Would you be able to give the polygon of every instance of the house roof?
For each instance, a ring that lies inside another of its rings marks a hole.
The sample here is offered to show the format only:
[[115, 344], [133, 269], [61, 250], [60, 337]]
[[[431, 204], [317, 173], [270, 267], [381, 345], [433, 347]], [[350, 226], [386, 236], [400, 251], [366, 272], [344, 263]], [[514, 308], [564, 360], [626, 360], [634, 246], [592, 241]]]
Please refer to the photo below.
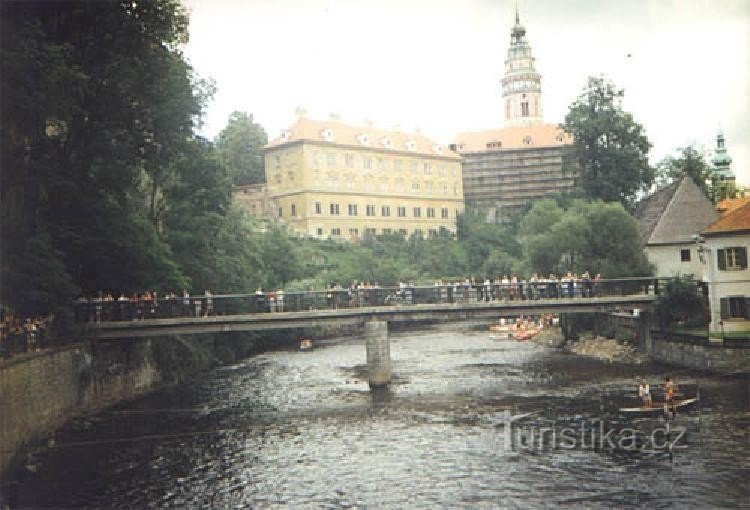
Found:
[[354, 125], [345, 123], [338, 119], [320, 120], [311, 119], [304, 116], [299, 116], [294, 124], [268, 143], [264, 148], [269, 148], [300, 140], [315, 141], [340, 145], [348, 145], [363, 148], [409, 152], [423, 156], [442, 157], [460, 160], [460, 155], [419, 133], [409, 133], [392, 130], [386, 130], [367, 125]]
[[750, 197], [744, 197], [740, 198], [732, 198], [734, 199], [727, 198], [720, 201], [716, 204], [716, 209], [719, 213], [723, 215], [728, 213], [750, 202]]
[[636, 209], [635, 215], [639, 223], [642, 245], [652, 245], [691, 242], [694, 235], [705, 228], [718, 218], [718, 214], [708, 199], [688, 176], [683, 178], [657, 191], [640, 202]]
[[750, 200], [746, 204], [732, 211], [727, 213], [711, 224], [702, 232], [708, 234], [731, 233], [743, 231], [750, 231]]
[[517, 149], [564, 145], [572, 143], [572, 137], [555, 124], [533, 124], [524, 126], [515, 126], [496, 129], [460, 133], [453, 139], [459, 153], [476, 152], [483, 152], [488, 150], [509, 149]]

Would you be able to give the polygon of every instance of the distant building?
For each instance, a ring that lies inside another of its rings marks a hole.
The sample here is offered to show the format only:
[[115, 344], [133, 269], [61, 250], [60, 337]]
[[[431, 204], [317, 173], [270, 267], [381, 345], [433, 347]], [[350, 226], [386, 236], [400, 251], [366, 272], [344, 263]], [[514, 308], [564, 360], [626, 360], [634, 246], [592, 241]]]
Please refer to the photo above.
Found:
[[253, 216], [261, 218], [274, 219], [278, 206], [270, 197], [265, 183], [251, 185], [237, 186], [233, 189], [234, 200]]
[[705, 243], [701, 254], [706, 261], [707, 269], [705, 280], [708, 286], [711, 312], [711, 333], [742, 331], [750, 331], [750, 271], [748, 267], [748, 252], [750, 248], [750, 202], [726, 214], [702, 231]]
[[737, 193], [736, 177], [731, 169], [731, 164], [732, 160], [727, 151], [725, 144], [724, 134], [720, 131], [717, 136], [716, 147], [714, 151], [714, 156], [711, 161], [714, 167], [714, 171], [717, 179], [712, 183], [715, 199], [720, 200], [726, 198], [734, 198]]
[[360, 239], [366, 234], [403, 233], [406, 237], [416, 233], [425, 237], [437, 235], [442, 228], [455, 234], [457, 216], [463, 209], [463, 192], [460, 155], [417, 133], [406, 133], [346, 124], [335, 118], [325, 121], [309, 119], [301, 115], [294, 124], [264, 148], [267, 192], [276, 209], [274, 216], [300, 234], [321, 238]]
[[701, 280], [706, 272], [706, 266], [699, 261], [695, 236], [713, 222], [720, 218], [712, 203], [702, 192], [690, 177], [686, 176], [675, 182], [658, 190], [641, 201], [636, 207], [635, 216], [638, 221], [642, 245], [649, 262], [655, 266], [657, 276], [689, 276]]
[[555, 124], [545, 124], [543, 118], [541, 76], [535, 69], [530, 45], [525, 36], [526, 32], [516, 11], [515, 23], [511, 31], [511, 41], [505, 62], [505, 74], [501, 82], [505, 128], [461, 133], [456, 136], [451, 147], [463, 156], [463, 171], [465, 202], [467, 206], [498, 214], [519, 209], [532, 200], [556, 192], [569, 191], [574, 185], [573, 175], [563, 175], [563, 153], [566, 147], [572, 143], [572, 139]]

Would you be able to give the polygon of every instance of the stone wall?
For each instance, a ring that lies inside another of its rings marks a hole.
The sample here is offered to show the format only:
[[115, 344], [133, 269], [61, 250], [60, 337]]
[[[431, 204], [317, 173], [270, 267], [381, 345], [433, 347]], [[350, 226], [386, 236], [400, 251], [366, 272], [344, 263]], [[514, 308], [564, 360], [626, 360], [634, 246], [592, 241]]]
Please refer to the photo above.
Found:
[[735, 372], [750, 372], [750, 342], [747, 347], [727, 346], [722, 343], [711, 343], [706, 340], [702, 343], [699, 339], [687, 340], [654, 331], [646, 333], [645, 328], [646, 324], [642, 322], [646, 315], [638, 317], [628, 314], [608, 313], [597, 316], [597, 326], [599, 333], [621, 341], [626, 340], [635, 342], [641, 351], [653, 359], [662, 362], [695, 369], [722, 373]]
[[153, 388], [160, 380], [152, 355], [150, 339], [97, 345], [78, 344], [43, 352], [31, 353], [0, 363], [0, 480], [23, 454], [25, 448], [44, 441], [47, 436], [73, 416], [100, 409], [117, 402], [143, 394]]
[[722, 345], [702, 345], [661, 338], [652, 338], [651, 348], [648, 353], [651, 358], [662, 362], [700, 370], [706, 370], [719, 373], [750, 372], [750, 347], [726, 347]]

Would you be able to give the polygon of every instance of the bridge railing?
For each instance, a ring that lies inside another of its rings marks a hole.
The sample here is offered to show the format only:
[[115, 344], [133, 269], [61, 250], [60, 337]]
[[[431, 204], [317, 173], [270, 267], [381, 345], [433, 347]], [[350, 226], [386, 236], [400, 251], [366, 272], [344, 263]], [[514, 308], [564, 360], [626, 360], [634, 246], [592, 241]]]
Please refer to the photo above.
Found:
[[419, 286], [338, 289], [221, 295], [205, 295], [164, 297], [156, 299], [118, 300], [90, 299], [75, 302], [76, 319], [80, 322], [125, 321], [144, 319], [289, 312], [345, 308], [388, 306], [406, 306], [424, 304], [452, 304], [562, 299], [584, 299], [602, 297], [638, 295], [658, 295], [669, 279], [652, 277], [597, 280], [519, 282], [515, 284], [466, 285], [462, 284]]

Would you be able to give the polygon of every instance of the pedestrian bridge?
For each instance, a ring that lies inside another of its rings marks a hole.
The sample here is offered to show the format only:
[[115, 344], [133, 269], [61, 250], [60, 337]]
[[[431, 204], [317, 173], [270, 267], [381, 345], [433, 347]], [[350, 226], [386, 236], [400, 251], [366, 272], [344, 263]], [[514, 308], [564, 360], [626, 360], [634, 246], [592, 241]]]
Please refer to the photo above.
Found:
[[[433, 320], [495, 319], [499, 317], [535, 316], [565, 313], [590, 313], [629, 309], [650, 309], [659, 295], [660, 278], [601, 281], [581, 285], [538, 283], [505, 288], [497, 286], [460, 286], [408, 287], [396, 289], [371, 288], [314, 292], [215, 296], [179, 297], [134, 302], [97, 300], [78, 304], [77, 316], [84, 321], [83, 330], [91, 339], [115, 341], [142, 337], [302, 328], [329, 325], [359, 324], [364, 326], [369, 383], [372, 388], [387, 386], [391, 380], [391, 362], [387, 323]], [[648, 332], [648, 314], [644, 314], [642, 324]]]
[[403, 322], [429, 320], [495, 319], [502, 316], [539, 315], [565, 313], [590, 313], [627, 308], [648, 309], [657, 298], [652, 293], [622, 296], [590, 297], [456, 303], [435, 303], [388, 306], [363, 306], [351, 308], [319, 309], [293, 312], [253, 313], [212, 316], [144, 319], [140, 320], [91, 322], [84, 326], [88, 336], [94, 339], [121, 339], [182, 334], [194, 334], [245, 331], [258, 331], [295, 328], [305, 328], [323, 325], [361, 324], [368, 320], [377, 320], [387, 322]]

